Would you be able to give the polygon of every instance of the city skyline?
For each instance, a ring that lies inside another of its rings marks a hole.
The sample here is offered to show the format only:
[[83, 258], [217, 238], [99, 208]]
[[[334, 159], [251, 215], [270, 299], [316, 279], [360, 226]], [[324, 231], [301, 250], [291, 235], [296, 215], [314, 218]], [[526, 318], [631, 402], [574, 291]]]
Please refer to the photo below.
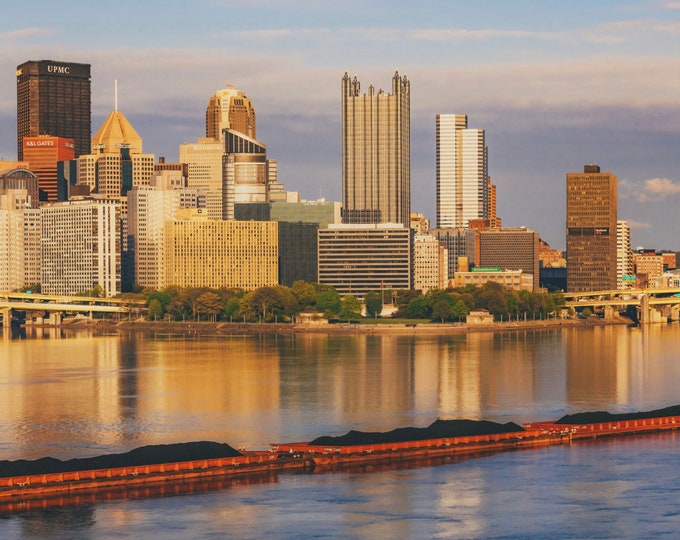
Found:
[[[175, 162], [180, 144], [193, 142], [204, 133], [205, 97], [229, 83], [246, 91], [258, 108], [258, 135], [279, 162], [280, 182], [310, 199], [341, 200], [340, 103], [337, 87], [345, 70], [377, 85], [397, 70], [411, 81], [411, 209], [435, 218], [435, 115], [461, 111], [486, 130], [490, 175], [498, 190], [498, 211], [507, 226], [528, 226], [554, 247], [565, 249], [565, 173], [595, 162], [619, 177], [619, 218], [630, 222], [633, 247], [679, 249], [672, 221], [680, 195], [676, 149], [680, 141], [679, 61], [680, 3], [663, 1], [571, 3], [567, 6], [537, 2], [427, 3], [415, 7], [389, 2], [324, 6], [306, 2], [256, 2], [250, 7], [198, 1], [190, 11], [180, 2], [147, 2], [135, 8], [134, 24], [123, 8], [102, 18], [88, 10], [32, 1], [6, 7], [0, 27], [0, 109], [0, 157], [12, 160], [16, 154], [16, 66], [27, 60], [54, 59], [92, 64], [93, 131], [112, 109], [114, 80], [118, 79], [120, 106], [145, 141], [145, 151]], [[183, 31], [172, 32], [180, 19]], [[107, 20], [106, 31], [97, 21]]]

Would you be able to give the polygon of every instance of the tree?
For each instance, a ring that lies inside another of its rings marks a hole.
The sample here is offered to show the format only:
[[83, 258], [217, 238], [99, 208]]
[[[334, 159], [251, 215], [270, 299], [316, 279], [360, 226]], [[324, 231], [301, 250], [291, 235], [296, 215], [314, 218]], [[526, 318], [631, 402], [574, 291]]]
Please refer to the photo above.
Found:
[[359, 319], [361, 316], [361, 303], [354, 295], [348, 295], [343, 297], [341, 301], [341, 307], [338, 315], [341, 320], [347, 320], [347, 321]]
[[240, 308], [241, 303], [239, 297], [231, 297], [227, 302], [224, 309], [224, 314], [226, 319], [231, 321], [233, 317], [238, 311]]
[[478, 291], [476, 299], [477, 307], [484, 308], [486, 309], [497, 319], [508, 313], [508, 307], [504, 290], [501, 284], [493, 282], [486, 282]]
[[153, 320], [162, 319], [164, 312], [161, 302], [157, 299], [152, 299], [148, 306], [148, 316], [149, 320]]
[[164, 314], [173, 299], [169, 293], [160, 291], [153, 291], [146, 297], [146, 306], [150, 308], [152, 300], [158, 300]]
[[423, 296], [418, 296], [410, 301], [404, 310], [404, 315], [409, 318], [418, 319], [426, 319], [431, 317], [432, 310], [430, 300]]
[[442, 323], [453, 318], [452, 304], [444, 299], [440, 299], [434, 304], [432, 308], [432, 319], [436, 320], [440, 320]]
[[413, 300], [422, 296], [421, 291], [415, 290], [402, 289], [397, 291], [396, 298], [396, 303], [399, 311], [404, 311], [407, 307]]
[[339, 313], [341, 306], [341, 300], [337, 290], [330, 288], [319, 292], [316, 305], [318, 310], [323, 311], [327, 318], [331, 318], [335, 316]]
[[466, 319], [466, 318], [469, 313], [469, 309], [465, 302], [461, 300], [456, 300], [451, 308], [451, 314], [453, 319], [458, 321], [462, 321]]
[[266, 321], [269, 310], [278, 302], [278, 294], [275, 287], [262, 287], [257, 289], [252, 293], [251, 304], [255, 312], [260, 318], [261, 321]]
[[304, 309], [315, 305], [317, 301], [318, 293], [313, 284], [301, 280], [297, 280], [292, 284], [291, 291], [297, 300], [301, 309]]
[[382, 294], [379, 292], [370, 292], [365, 295], [364, 301], [366, 308], [366, 313], [368, 317], [377, 317], [382, 311], [383, 303], [382, 298]]
[[223, 305], [219, 295], [213, 292], [205, 292], [196, 298], [194, 306], [194, 312], [199, 315], [202, 314], [211, 317], [215, 316], [223, 310]]

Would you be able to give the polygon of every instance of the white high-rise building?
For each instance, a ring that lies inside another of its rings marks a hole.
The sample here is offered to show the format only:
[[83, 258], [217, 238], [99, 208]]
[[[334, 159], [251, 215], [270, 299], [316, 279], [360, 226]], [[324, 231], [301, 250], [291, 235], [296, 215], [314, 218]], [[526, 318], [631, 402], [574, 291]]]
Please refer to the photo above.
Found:
[[489, 197], [488, 152], [485, 142], [485, 131], [481, 129], [468, 129], [467, 124], [467, 115], [441, 114], [436, 116], [436, 208], [438, 228], [467, 227], [470, 220], [477, 219], [489, 219]]
[[41, 254], [42, 270], [41, 290], [43, 294], [64, 295], [72, 295], [93, 289], [97, 286], [101, 287], [106, 296], [113, 296], [121, 293], [121, 246], [120, 239], [121, 223], [120, 219], [121, 203], [117, 200], [93, 199], [88, 198], [44, 205], [40, 208], [42, 232]]
[[27, 189], [9, 189], [0, 194], [0, 291], [10, 291], [40, 283], [40, 213], [39, 209], [31, 207], [29, 195]]
[[201, 189], [206, 195], [208, 218], [212, 220], [223, 220], [223, 157], [225, 153], [224, 143], [211, 138], [199, 138], [196, 143], [184, 143], [179, 146], [179, 161], [188, 164], [187, 184], [189, 188]]
[[446, 288], [448, 279], [448, 252], [435, 236], [428, 234], [416, 234], [413, 238], [413, 289], [419, 290], [423, 293], [433, 290]]
[[631, 288], [635, 283], [634, 279], [635, 274], [634, 267], [634, 259], [631, 244], [631, 234], [629, 224], [624, 220], [617, 220], [617, 289], [622, 289]]

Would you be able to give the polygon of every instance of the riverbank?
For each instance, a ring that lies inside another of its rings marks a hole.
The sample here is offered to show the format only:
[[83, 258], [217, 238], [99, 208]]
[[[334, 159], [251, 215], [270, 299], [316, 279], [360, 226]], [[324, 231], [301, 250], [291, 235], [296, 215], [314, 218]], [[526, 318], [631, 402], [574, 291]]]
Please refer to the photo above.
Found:
[[64, 321], [63, 328], [88, 328], [109, 333], [117, 332], [121, 333], [136, 332], [164, 334], [193, 335], [293, 334], [402, 334], [406, 335], [421, 334], [460, 334], [480, 332], [510, 332], [526, 330], [539, 330], [551, 328], [617, 325], [633, 325], [632, 321], [624, 316], [608, 320], [593, 317], [586, 319], [557, 319], [533, 321], [519, 321], [469, 325], [464, 323], [437, 324], [433, 323], [413, 324], [348, 324], [344, 323], [319, 325], [271, 323], [266, 324], [252, 323], [200, 322], [169, 322], [138, 320], [117, 322], [113, 320], [91, 319], [76, 319]]

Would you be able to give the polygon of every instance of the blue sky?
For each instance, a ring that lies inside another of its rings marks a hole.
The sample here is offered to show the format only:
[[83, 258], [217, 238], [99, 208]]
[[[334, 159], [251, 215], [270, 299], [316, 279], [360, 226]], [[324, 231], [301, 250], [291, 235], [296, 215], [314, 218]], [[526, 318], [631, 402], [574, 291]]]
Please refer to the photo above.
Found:
[[256, 106], [258, 138], [267, 145], [269, 156], [279, 161], [280, 181], [306, 198], [340, 199], [340, 80], [345, 71], [358, 76], [362, 85], [388, 89], [395, 69], [411, 81], [412, 209], [435, 218], [434, 126], [436, 113], [468, 114], [470, 127], [486, 129], [491, 177], [498, 190], [498, 213], [506, 226], [530, 226], [555, 248], [564, 248], [565, 172], [580, 171], [585, 163], [596, 163], [619, 177], [619, 217], [631, 222], [634, 246], [680, 250], [677, 217], [680, 190], [680, 1], [662, 0], [610, 1], [367, 1], [252, 0], [244, 3], [219, 0], [174, 1], [54, 2], [28, 0], [4, 5], [0, 29], [0, 159], [16, 158], [16, 96], [14, 70], [22, 61], [44, 59], [84, 62], [92, 64], [93, 134], [113, 107], [114, 80], [118, 80], [119, 106], [143, 138], [145, 151], [176, 161], [179, 144], [204, 136], [204, 109], [211, 93], [229, 83], [245, 90]]

